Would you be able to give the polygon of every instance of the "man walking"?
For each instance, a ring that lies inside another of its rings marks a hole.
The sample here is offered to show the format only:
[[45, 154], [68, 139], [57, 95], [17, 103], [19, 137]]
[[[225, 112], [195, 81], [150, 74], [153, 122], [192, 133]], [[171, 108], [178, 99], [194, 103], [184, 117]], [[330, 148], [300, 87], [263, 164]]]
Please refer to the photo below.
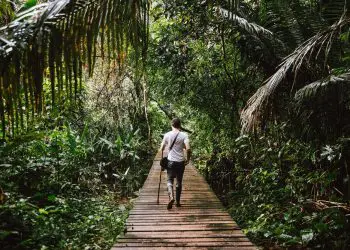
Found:
[[[181, 122], [179, 118], [174, 118], [171, 123], [172, 131], [165, 134], [162, 142], [160, 150], [163, 152], [166, 147], [172, 147], [167, 156], [168, 160], [167, 177], [167, 185], [169, 198], [169, 202], [166, 209], [171, 209], [174, 203], [174, 193], [173, 188], [174, 178], [176, 178], [176, 206], [179, 207], [181, 206], [180, 202], [182, 187], [182, 181], [185, 168], [189, 161], [191, 156], [191, 152], [189, 143], [189, 139], [187, 134], [181, 131]], [[186, 159], [185, 157], [184, 150], [186, 150]]]

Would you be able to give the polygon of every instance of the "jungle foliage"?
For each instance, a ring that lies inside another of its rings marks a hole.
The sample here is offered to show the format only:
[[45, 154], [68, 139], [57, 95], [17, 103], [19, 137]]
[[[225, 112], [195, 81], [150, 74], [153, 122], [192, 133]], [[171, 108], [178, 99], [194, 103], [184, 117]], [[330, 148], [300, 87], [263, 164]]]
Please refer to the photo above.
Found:
[[197, 165], [213, 188], [227, 206], [233, 217], [256, 244], [266, 247], [289, 247], [333, 249], [348, 249], [350, 242], [349, 201], [350, 197], [349, 172], [349, 84], [349, 3], [345, 1], [294, 1], [157, 1], [152, 7], [153, 21], [150, 33], [148, 72], [151, 92], [153, 97], [170, 117], [174, 113], [186, 120], [191, 129]]
[[[0, 149], [0, 249], [109, 249], [115, 242], [117, 237], [124, 229], [124, 223], [131, 205], [130, 201], [142, 184], [150, 167], [153, 152], [149, 142], [149, 127], [145, 114], [145, 104], [139, 64], [143, 45], [141, 40], [133, 40], [133, 31], [138, 32], [146, 28], [147, 22], [142, 27], [140, 0], [127, 5], [114, 1], [1, 1], [1, 24], [6, 26], [0, 30], [1, 49], [0, 102], [0, 113], [2, 127]], [[117, 15], [117, 10], [123, 14]]]
[[[89, 248], [96, 249], [109, 249], [123, 230], [130, 206], [129, 200], [143, 183], [150, 166], [153, 153], [149, 143], [147, 126], [144, 116], [143, 101], [134, 96], [136, 86], [130, 78], [120, 81], [119, 74], [107, 75], [103, 66], [103, 60], [99, 59], [96, 63], [95, 76], [84, 83], [84, 90], [80, 92], [78, 102], [66, 102], [59, 110], [47, 109], [45, 114], [35, 120], [34, 126], [28, 129], [20, 135], [2, 141], [0, 148], [0, 166], [1, 204], [0, 245], [2, 249], [71, 249]], [[109, 70], [122, 72], [120, 69]], [[45, 105], [50, 106], [50, 100]], [[133, 74], [130, 69], [129, 74]]]
[[[131, 44], [138, 59], [144, 56], [147, 45], [148, 7], [147, 1], [140, 0], [128, 1], [116, 1], [104, 0], [96, 1], [63, 0], [59, 1], [44, 1], [40, 3], [36, 1], [26, 1], [23, 7], [16, 14], [14, 19], [0, 30], [0, 91], [0, 99], [5, 100], [0, 103], [0, 115], [3, 138], [7, 133], [14, 135], [27, 128], [35, 118], [46, 110], [44, 95], [44, 82], [49, 79], [51, 108], [68, 100], [76, 99], [82, 86], [83, 69], [87, 67], [87, 72], [91, 76], [95, 67], [96, 58], [105, 56], [109, 63], [122, 63]], [[7, 10], [14, 9], [10, 1], [2, 0], [2, 6], [7, 3]], [[2, 22], [7, 23], [6, 15], [6, 11]]]
[[265, 247], [348, 249], [350, 245], [350, 183], [349, 164], [350, 156], [349, 41], [350, 27], [349, 2], [342, 0], [212, 0], [194, 1], [172, 0], [91, 1], [69, 0], [41, 1], [2, 1], [0, 5], [0, 92], [0, 113], [2, 137], [0, 152], [0, 246], [5, 249], [44, 249], [109, 248], [123, 229], [130, 199], [143, 182], [153, 156], [152, 146], [158, 145], [161, 136], [168, 128], [168, 119], [179, 116], [190, 131], [195, 163], [241, 227], [256, 244]]
[[[135, 196], [134, 192], [141, 186], [148, 172], [153, 154], [148, 141], [148, 130], [144, 123], [142, 104], [135, 102], [128, 96], [120, 94], [135, 88], [130, 81], [124, 86], [112, 86], [118, 90], [110, 91], [99, 91], [98, 99], [91, 86], [99, 90], [110, 87], [115, 79], [111, 77], [102, 83], [93, 78], [85, 85], [85, 91], [80, 93], [81, 98], [79, 102], [66, 104], [60, 112], [49, 110], [35, 122], [35, 126], [24, 133], [11, 139], [3, 140], [0, 147], [1, 192], [0, 227], [1, 249], [79, 249], [84, 248], [101, 249], [109, 249], [123, 230], [130, 206], [129, 199]], [[127, 109], [117, 109], [126, 102], [130, 103]]]

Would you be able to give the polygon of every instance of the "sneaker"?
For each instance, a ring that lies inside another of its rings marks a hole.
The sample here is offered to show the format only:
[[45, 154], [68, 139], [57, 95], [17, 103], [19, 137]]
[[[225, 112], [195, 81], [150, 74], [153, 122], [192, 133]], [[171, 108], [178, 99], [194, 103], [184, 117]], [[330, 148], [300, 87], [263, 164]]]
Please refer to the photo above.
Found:
[[181, 207], [181, 206], [180, 202], [176, 202], [175, 206], [177, 207]]
[[174, 203], [174, 199], [171, 199], [168, 204], [167, 207], [168, 211], [170, 208], [171, 210]]

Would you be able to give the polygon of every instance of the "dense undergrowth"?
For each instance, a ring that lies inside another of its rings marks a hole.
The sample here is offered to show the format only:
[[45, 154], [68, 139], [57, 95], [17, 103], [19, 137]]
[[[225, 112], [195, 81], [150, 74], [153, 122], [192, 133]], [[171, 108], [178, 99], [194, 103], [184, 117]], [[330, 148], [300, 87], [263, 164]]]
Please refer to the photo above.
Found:
[[350, 208], [348, 203], [349, 195], [347, 178], [349, 177], [347, 165], [349, 146], [349, 141], [344, 139], [333, 145], [315, 146], [290, 137], [282, 126], [264, 135], [254, 136], [243, 135], [233, 141], [227, 140], [218, 145], [222, 151], [213, 154], [198, 162], [199, 167], [206, 176], [212, 187], [221, 198], [232, 216], [255, 243], [261, 246], [269, 247], [274, 246], [287, 247], [331, 249], [348, 249], [350, 245]]
[[[124, 225], [130, 206], [130, 199], [143, 182], [150, 166], [151, 153], [146, 140], [138, 128], [130, 126], [111, 128], [107, 129], [105, 120], [94, 121], [86, 116], [83, 123], [78, 119], [66, 119], [59, 117], [54, 121], [47, 119], [36, 123], [36, 129], [14, 139], [2, 142], [0, 148], [0, 185], [3, 191], [0, 209], [0, 249], [109, 249], [116, 240], [117, 236], [124, 230]], [[81, 118], [82, 111], [77, 118]]]

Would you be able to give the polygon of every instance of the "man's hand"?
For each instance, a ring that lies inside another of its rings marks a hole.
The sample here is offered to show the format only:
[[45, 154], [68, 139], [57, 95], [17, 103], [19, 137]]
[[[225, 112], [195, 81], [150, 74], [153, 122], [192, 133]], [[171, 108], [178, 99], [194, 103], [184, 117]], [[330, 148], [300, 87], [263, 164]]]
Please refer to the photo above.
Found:
[[185, 166], [188, 165], [191, 158], [191, 149], [188, 147], [186, 151], [187, 155], [186, 154]]

